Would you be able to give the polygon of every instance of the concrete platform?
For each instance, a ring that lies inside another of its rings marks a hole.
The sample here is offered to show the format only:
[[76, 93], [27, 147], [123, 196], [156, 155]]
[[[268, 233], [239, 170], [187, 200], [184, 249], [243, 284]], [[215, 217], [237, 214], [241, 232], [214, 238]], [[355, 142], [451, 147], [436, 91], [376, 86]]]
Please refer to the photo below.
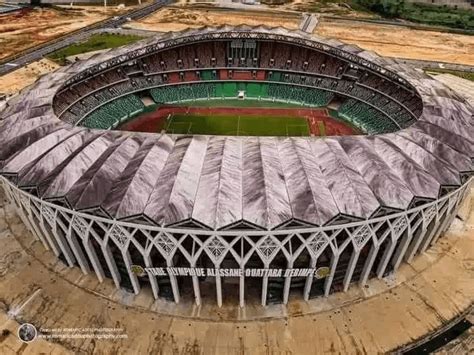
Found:
[[[154, 353], [204, 354], [283, 353], [308, 354], [337, 353], [384, 353], [397, 350], [422, 339], [471, 309], [474, 293], [474, 213], [467, 203], [462, 210], [463, 220], [456, 219], [448, 233], [440, 239], [437, 245], [413, 261], [411, 265], [403, 265], [395, 277], [370, 281], [368, 287], [362, 289], [354, 285], [346, 292], [305, 302], [299, 297], [292, 298], [287, 307], [251, 305], [241, 308], [229, 301], [221, 308], [209, 302], [199, 308], [190, 302], [177, 305], [164, 301], [155, 302], [150, 292], [136, 296], [116, 289], [110, 281], [99, 283], [94, 275], [85, 275], [77, 268], [70, 269], [58, 261], [29, 234], [11, 207], [7, 206], [2, 194], [0, 207], [0, 354], [21, 353], [25, 354], [36, 353], [60, 354], [117, 353], [123, 354]], [[27, 322], [44, 329], [59, 328], [121, 328], [127, 339], [82, 339], [72, 338], [38, 339], [26, 345], [17, 338], [18, 324]]]

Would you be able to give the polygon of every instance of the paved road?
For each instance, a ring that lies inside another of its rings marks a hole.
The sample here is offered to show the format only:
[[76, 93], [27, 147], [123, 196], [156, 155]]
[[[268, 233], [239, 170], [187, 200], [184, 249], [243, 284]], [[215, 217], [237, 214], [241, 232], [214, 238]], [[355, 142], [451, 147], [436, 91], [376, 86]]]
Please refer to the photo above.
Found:
[[44, 56], [64, 47], [65, 47], [82, 40], [89, 36], [90, 31], [106, 28], [115, 28], [121, 26], [129, 20], [136, 20], [146, 16], [171, 2], [170, 0], [157, 0], [151, 4], [133, 10], [125, 14], [96, 23], [46, 43], [26, 50], [16, 55], [12, 56], [0, 61], [0, 75], [2, 75], [15, 70], [29, 63], [39, 60]]

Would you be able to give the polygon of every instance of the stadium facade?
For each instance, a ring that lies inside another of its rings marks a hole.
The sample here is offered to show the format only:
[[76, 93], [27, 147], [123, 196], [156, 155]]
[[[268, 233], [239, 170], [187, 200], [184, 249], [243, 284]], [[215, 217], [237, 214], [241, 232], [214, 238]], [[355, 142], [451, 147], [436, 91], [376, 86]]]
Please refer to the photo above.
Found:
[[[84, 273], [95, 273], [98, 279], [112, 278], [116, 286], [136, 293], [149, 288], [156, 298], [167, 298], [177, 302], [190, 295], [198, 305], [208, 299], [210, 289], [219, 306], [227, 299], [235, 299], [242, 307], [247, 300], [288, 303], [290, 295], [307, 299], [347, 290], [352, 282], [364, 286], [371, 277], [384, 277], [434, 244], [451, 223], [472, 179], [474, 151], [473, 108], [463, 99], [419, 70], [350, 45], [281, 28], [245, 27], [202, 28], [168, 34], [102, 53], [43, 77], [12, 99], [0, 114], [0, 179], [7, 196], [34, 237], [70, 267], [80, 267]], [[256, 96], [319, 106], [338, 100], [341, 114], [368, 135], [325, 137], [257, 137], [153, 134], [110, 130], [144, 107], [139, 95], [148, 95], [158, 102], [173, 102], [225, 96], [228, 91], [257, 84]]]

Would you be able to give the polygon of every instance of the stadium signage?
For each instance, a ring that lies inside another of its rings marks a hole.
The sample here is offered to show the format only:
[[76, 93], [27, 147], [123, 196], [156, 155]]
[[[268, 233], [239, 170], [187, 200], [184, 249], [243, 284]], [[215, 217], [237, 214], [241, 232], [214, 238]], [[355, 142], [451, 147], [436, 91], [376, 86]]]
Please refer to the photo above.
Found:
[[138, 276], [145, 276], [146, 273], [149, 276], [192, 276], [205, 277], [209, 276], [213, 277], [217, 276], [228, 277], [303, 277], [313, 276], [319, 279], [327, 277], [330, 271], [328, 267], [312, 268], [302, 268], [280, 269], [275, 268], [247, 269], [225, 268], [196, 268], [174, 267], [143, 267], [139, 265], [131, 265], [131, 271]]

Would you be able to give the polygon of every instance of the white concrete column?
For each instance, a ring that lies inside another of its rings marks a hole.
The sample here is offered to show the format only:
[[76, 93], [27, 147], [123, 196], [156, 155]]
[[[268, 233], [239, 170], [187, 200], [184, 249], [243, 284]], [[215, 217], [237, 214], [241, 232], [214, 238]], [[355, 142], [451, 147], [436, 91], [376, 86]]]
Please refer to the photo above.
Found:
[[61, 250], [65, 257], [69, 267], [74, 267], [75, 263], [74, 265], [75, 260], [70, 249], [68, 244], [62, 234], [58, 229], [56, 223], [52, 228], [52, 233], [56, 240]]
[[52, 228], [50, 225], [51, 231], [50, 233], [46, 228], [45, 221], [44, 223], [44, 218], [40, 218], [40, 228], [48, 242], [49, 246], [50, 244], [51, 249], [56, 256], [59, 257], [60, 253], [59, 247], [55, 239], [53, 239], [52, 232]]
[[370, 249], [369, 254], [364, 265], [359, 282], [359, 286], [363, 286], [366, 284], [368, 279], [374, 263], [377, 255], [379, 251], [379, 247], [374, 244], [373, 244]]
[[[459, 206], [462, 201], [462, 197], [459, 197], [452, 209], [452, 210], [448, 211], [445, 219], [440, 229], [436, 235], [434, 237], [432, 241], [429, 245], [434, 244], [436, 243], [443, 233], [445, 233], [454, 219], [457, 213]], [[459, 196], [463, 196], [462, 194]]]
[[354, 249], [347, 269], [345, 275], [343, 282], [343, 291], [345, 292], [348, 290], [350, 282], [351, 282], [352, 276], [360, 254], [360, 250], [356, 250]]
[[101, 248], [105, 259], [113, 280], [116, 286], [116, 288], [120, 289], [120, 285], [121, 277], [118, 271], [115, 261], [113, 257], [109, 246], [104, 244]]
[[240, 307], [244, 307], [245, 305], [245, 270], [244, 265], [240, 265], [240, 267], [242, 271], [242, 273], [239, 280], [239, 303]]
[[[180, 301], [180, 294], [177, 280], [175, 275], [173, 275], [169, 274], [170, 281], [172, 289], [174, 299], [175, 303], [179, 303]], [[170, 258], [167, 261], [167, 266], [169, 267], [173, 267], [173, 264]]]
[[[380, 263], [377, 268], [377, 276], [380, 280], [382, 278], [384, 274], [390, 260], [394, 252], [397, 245], [397, 241], [395, 240], [390, 239], [389, 243], [385, 248], [383, 252], [382, 258], [380, 261]], [[401, 236], [398, 237], [401, 238]]]
[[421, 243], [421, 242], [426, 235], [427, 231], [426, 226], [423, 226], [420, 232], [415, 231], [412, 236], [411, 241], [407, 246], [404, 257], [402, 260], [405, 259], [405, 261], [409, 262], [409, 260], [411, 261], [415, 254], [418, 247]]
[[221, 307], [222, 305], [222, 288], [221, 277], [219, 271], [220, 267], [218, 265], [216, 268], [216, 274], [215, 278], [216, 284], [216, 291], [217, 303], [218, 307]]
[[420, 247], [420, 254], [425, 252], [428, 247], [431, 243], [437, 236], [439, 234], [441, 234], [442, 229], [444, 225], [449, 218], [449, 214], [448, 207], [447, 207], [443, 210], [445, 211], [440, 211], [440, 215], [439, 220], [436, 225], [433, 229], [432, 233], [425, 238], [422, 243]]
[[337, 265], [339, 259], [339, 255], [338, 254], [334, 254], [332, 257], [330, 267], [330, 273], [326, 280], [325, 281], [324, 287], [325, 291], [324, 294], [326, 298], [329, 295], [332, 283], [335, 273]]
[[[262, 280], [262, 291], [261, 302], [262, 306], [266, 306], [267, 301], [268, 285], [268, 277], [269, 276], [265, 275]], [[268, 269], [270, 265], [266, 264], [265, 263], [264, 268]]]
[[71, 225], [70, 226], [68, 232], [67, 238], [66, 238], [81, 269], [84, 274], [88, 274], [90, 270], [89, 266], [83, 252], [82, 251], [78, 244], [77, 239]]
[[25, 206], [21, 202], [19, 195], [15, 197], [7, 195], [10, 203], [15, 207], [15, 211], [32, 235], [35, 240], [40, 240], [44, 245], [47, 250], [49, 250], [49, 247], [42, 237], [33, 227], [33, 226], [37, 228], [36, 223], [34, 223], [34, 220], [31, 215], [31, 206], [28, 211]]
[[[158, 299], [159, 289], [158, 283], [156, 279], [156, 276], [154, 275], [150, 272], [151, 273], [147, 273], [151, 286], [153, 295], [155, 299]], [[151, 262], [149, 254], [144, 254], [143, 257], [145, 264], [146, 267], [149, 268], [153, 267], [153, 266]]]
[[199, 280], [197, 276], [192, 276], [193, 290], [194, 290], [195, 300], [196, 305], [199, 306], [201, 305], [201, 300], [200, 289]]
[[[309, 299], [311, 289], [314, 277], [314, 272], [307, 276], [304, 289], [304, 294], [303, 296], [305, 301], [308, 301]], [[317, 258], [312, 258], [310, 262], [310, 268], [315, 269], [317, 264]]]
[[[194, 275], [190, 277], [192, 278], [192, 280], [194, 296], [196, 305], [199, 306], [201, 305], [201, 301], [200, 288], [198, 276]], [[190, 267], [192, 268], [196, 268], [196, 261], [192, 262], [191, 261]]]
[[[425, 226], [424, 227], [422, 233], [417, 239], [415, 243], [411, 243], [413, 244], [407, 253], [406, 260], [409, 264], [412, 261], [417, 252], [421, 249], [422, 243], [422, 242], [427, 240], [431, 240], [433, 236], [438, 229], [440, 224], [440, 222], [436, 220], [438, 216], [434, 216], [432, 220]], [[429, 233], [428, 230], [429, 225], [434, 221], [434, 225], [431, 231]]]
[[418, 227], [421, 222], [417, 223], [412, 227], [409, 224], [406, 232], [399, 238], [403, 238], [402, 239], [399, 245], [396, 249], [394, 253], [392, 267], [393, 265], [393, 271], [396, 271], [401, 263], [408, 247], [410, 243], [414, 236], [414, 232]]
[[133, 289], [135, 294], [139, 294], [140, 290], [140, 287], [137, 276], [131, 271], [131, 268], [132, 264], [130, 255], [128, 251], [128, 250], [123, 251], [122, 249], [121, 251], [122, 257], [125, 264], [127, 268], [127, 272], [132, 284]]
[[84, 248], [85, 249], [89, 259], [96, 274], [96, 275], [100, 282], [103, 282], [105, 275], [102, 267], [98, 259], [96, 252], [93, 247], [89, 239], [85, 240], [80, 239], [83, 244]]
[[[451, 210], [448, 210], [447, 216], [448, 215], [447, 219], [440, 234], [436, 239], [437, 240], [449, 227], [456, 216], [461, 204], [464, 200], [469, 194], [470, 189], [467, 188], [474, 185], [471, 181], [469, 186], [465, 185], [462, 190], [461, 189], [457, 195], [456, 193], [455, 201]], [[449, 203], [448, 201], [448, 205], [449, 207]], [[435, 240], [434, 243], [436, 242]]]
[[23, 222], [30, 231], [33, 236], [41, 241], [46, 250], [48, 250], [52, 249], [56, 256], [59, 256], [59, 252], [58, 251], [53, 249], [53, 247], [49, 245], [48, 240], [44, 234], [42, 233], [41, 229], [37, 224], [34, 219], [31, 210], [31, 206], [29, 211], [25, 214], [23, 210], [23, 209], [18, 210], [20, 217], [23, 221]]
[[268, 276], [264, 276], [262, 280], [262, 297], [261, 302], [262, 306], [266, 306], [267, 299], [268, 285]]
[[433, 236], [432, 241], [427, 246], [435, 244], [441, 236], [442, 235], [446, 232], [447, 229], [450, 225], [456, 214], [456, 211], [455, 211], [451, 213], [453, 214], [448, 214], [445, 219], [443, 223], [440, 227], [436, 234]]
[[[290, 290], [291, 282], [292, 277], [290, 275], [285, 278], [284, 286], [283, 299], [283, 304], [287, 304], [288, 303], [289, 295]], [[288, 261], [287, 267], [288, 269], [292, 269], [293, 267], [293, 261]]]

